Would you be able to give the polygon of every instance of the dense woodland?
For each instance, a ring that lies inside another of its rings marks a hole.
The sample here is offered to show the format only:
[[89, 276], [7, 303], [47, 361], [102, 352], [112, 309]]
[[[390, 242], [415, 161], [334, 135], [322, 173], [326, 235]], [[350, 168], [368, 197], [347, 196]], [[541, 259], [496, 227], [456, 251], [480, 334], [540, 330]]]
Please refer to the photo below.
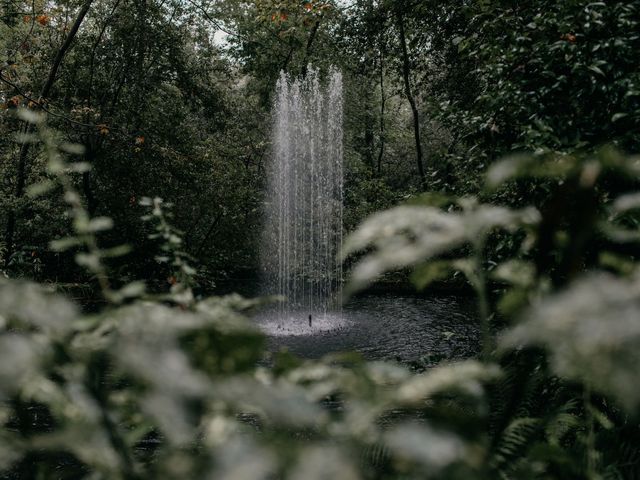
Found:
[[[359, 479], [640, 479], [640, 275], [637, 265], [640, 237], [640, 1], [374, 0], [0, 0], [0, 272], [0, 478]], [[220, 294], [234, 288], [247, 292], [259, 276], [259, 247], [275, 85], [280, 72], [304, 76], [310, 64], [324, 72], [334, 65], [344, 77], [345, 245], [346, 293], [354, 294], [392, 273], [422, 292], [435, 281], [464, 280], [477, 299], [482, 356], [454, 363], [429, 357], [409, 365], [365, 361], [356, 354], [337, 354], [318, 361], [301, 360], [284, 353], [265, 360], [264, 338], [244, 316], [267, 300]]]

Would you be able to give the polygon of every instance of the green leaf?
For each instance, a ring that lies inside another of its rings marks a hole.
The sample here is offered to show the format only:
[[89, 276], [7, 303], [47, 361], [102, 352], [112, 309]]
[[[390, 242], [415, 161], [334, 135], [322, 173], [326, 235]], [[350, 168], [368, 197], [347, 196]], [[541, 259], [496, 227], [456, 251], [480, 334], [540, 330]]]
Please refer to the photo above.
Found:
[[390, 430], [385, 436], [385, 443], [397, 458], [416, 463], [428, 469], [431, 475], [454, 463], [465, 460], [468, 456], [466, 443], [455, 433], [444, 430], [436, 429], [428, 425], [407, 423]]
[[121, 302], [127, 299], [139, 297], [145, 293], [146, 287], [145, 283], [141, 281], [136, 281], [128, 284], [116, 291], [111, 293], [111, 300], [117, 303]]
[[492, 271], [491, 276], [493, 279], [505, 282], [515, 286], [526, 287], [531, 285], [533, 281], [535, 273], [535, 267], [529, 262], [517, 260], [511, 260], [506, 262], [501, 263], [496, 269]]
[[91, 171], [91, 165], [87, 162], [77, 162], [69, 164], [69, 168], [72, 172], [79, 173], [85, 173]]
[[63, 151], [70, 154], [75, 155], [82, 155], [84, 154], [86, 149], [85, 149], [84, 145], [73, 143], [62, 143], [59, 148]]
[[291, 480], [326, 480], [330, 479], [353, 480], [358, 480], [361, 478], [353, 457], [343, 450], [333, 445], [327, 445], [322, 447], [318, 446], [310, 448], [305, 448], [300, 454], [291, 474], [287, 478]]
[[16, 142], [20, 144], [31, 144], [36, 143], [40, 140], [39, 139], [35, 134], [29, 133], [16, 133], [15, 138]]
[[102, 251], [102, 256], [106, 258], [115, 258], [123, 256], [129, 254], [132, 250], [131, 246], [127, 245], [121, 245], [119, 246], [113, 247]]
[[111, 218], [107, 217], [97, 217], [90, 220], [87, 227], [87, 231], [93, 233], [102, 231], [109, 230], [113, 227], [113, 222]]
[[619, 197], [614, 201], [611, 207], [611, 211], [616, 215], [640, 208], [640, 192], [635, 192], [637, 193], [626, 194]]
[[588, 68], [588, 69], [597, 74], [603, 77], [605, 77], [606, 76], [604, 72], [596, 65], [590, 65]]
[[604, 251], [599, 254], [598, 261], [599, 265], [606, 269], [615, 271], [623, 275], [628, 275], [632, 274], [636, 267], [636, 265], [630, 257], [616, 254], [616, 253], [608, 251]]
[[46, 116], [42, 113], [38, 113], [28, 109], [23, 108], [18, 111], [18, 117], [22, 120], [28, 123], [37, 124], [44, 123]]
[[60, 239], [51, 241], [49, 245], [52, 250], [58, 252], [62, 252], [74, 247], [81, 245], [82, 241], [78, 238], [74, 237], [67, 237]]
[[[45, 333], [66, 332], [77, 315], [76, 307], [60, 295], [56, 295], [37, 284], [26, 282], [26, 283], [11, 281], [7, 282], [3, 281], [0, 284], [0, 315], [10, 321], [16, 321], [23, 325], [34, 326]], [[12, 366], [17, 364], [9, 362]]]
[[85, 267], [94, 273], [100, 269], [100, 259], [97, 255], [84, 253], [78, 253], [75, 257], [76, 263], [81, 266]]
[[614, 123], [623, 118], [627, 117], [629, 115], [626, 113], [617, 113], [613, 115], [611, 119], [612, 123]]
[[554, 178], [561, 179], [565, 177], [574, 169], [578, 163], [576, 159], [570, 156], [564, 156], [560, 155], [547, 158], [524, 154], [516, 154], [507, 157], [493, 164], [489, 169], [486, 178], [486, 186], [489, 191], [493, 191], [508, 181], [523, 178]]
[[411, 280], [418, 290], [423, 290], [432, 283], [450, 276], [454, 270], [454, 268], [451, 261], [445, 260], [440, 261], [433, 261], [417, 268], [411, 275]]
[[423, 374], [413, 376], [395, 389], [393, 395], [394, 401], [401, 405], [417, 405], [422, 404], [424, 400], [435, 395], [447, 392], [458, 392], [477, 397], [483, 394], [483, 384], [494, 381], [502, 375], [499, 366], [485, 364], [472, 360], [467, 361], [439, 366]]
[[28, 187], [26, 193], [31, 198], [35, 198], [47, 193], [52, 190], [55, 186], [54, 182], [50, 180], [45, 180], [40, 182], [39, 182]]
[[493, 164], [489, 169], [486, 176], [486, 184], [489, 189], [495, 189], [503, 185], [506, 181], [511, 180], [520, 176], [524, 173], [528, 171], [528, 167], [536, 160], [531, 155], [527, 154], [516, 154], [504, 158]]

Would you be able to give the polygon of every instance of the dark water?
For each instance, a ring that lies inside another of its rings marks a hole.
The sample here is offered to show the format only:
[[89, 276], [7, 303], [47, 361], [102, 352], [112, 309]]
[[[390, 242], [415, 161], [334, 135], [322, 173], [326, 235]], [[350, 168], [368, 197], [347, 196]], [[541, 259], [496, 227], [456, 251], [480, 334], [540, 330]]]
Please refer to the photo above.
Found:
[[332, 352], [357, 351], [369, 360], [392, 359], [405, 362], [418, 360], [426, 356], [452, 359], [472, 356], [479, 352], [479, 330], [476, 318], [475, 304], [472, 298], [452, 296], [436, 296], [428, 298], [394, 294], [357, 296], [344, 306], [342, 312], [312, 316], [312, 327], [308, 321], [309, 312], [299, 312], [284, 318], [276, 313], [264, 313], [256, 317], [256, 321], [268, 336], [268, 347], [272, 352], [284, 348], [304, 358], [317, 358]]

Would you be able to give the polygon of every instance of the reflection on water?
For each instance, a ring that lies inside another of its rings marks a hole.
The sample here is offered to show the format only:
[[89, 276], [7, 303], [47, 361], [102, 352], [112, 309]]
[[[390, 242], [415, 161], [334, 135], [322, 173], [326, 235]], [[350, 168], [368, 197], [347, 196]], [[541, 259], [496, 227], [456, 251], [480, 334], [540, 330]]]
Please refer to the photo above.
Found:
[[343, 307], [343, 312], [313, 315], [311, 327], [308, 318], [310, 312], [301, 312], [290, 314], [284, 319], [276, 313], [264, 313], [256, 316], [255, 320], [268, 337], [269, 350], [275, 351], [284, 348], [304, 358], [317, 358], [331, 352], [355, 350], [360, 352], [368, 359], [395, 359], [405, 361], [416, 360], [426, 355], [434, 355], [446, 358], [461, 358], [471, 356], [479, 352], [479, 333], [473, 299], [464, 297], [442, 296], [423, 298], [405, 295], [364, 295], [353, 299]]
[[283, 317], [280, 312], [266, 313], [258, 317], [260, 327], [265, 334], [270, 337], [303, 336], [315, 336], [332, 332], [335, 333], [346, 330], [354, 324], [344, 312], [331, 312], [315, 314], [310, 314], [306, 311], [299, 311], [297, 312], [286, 312]]

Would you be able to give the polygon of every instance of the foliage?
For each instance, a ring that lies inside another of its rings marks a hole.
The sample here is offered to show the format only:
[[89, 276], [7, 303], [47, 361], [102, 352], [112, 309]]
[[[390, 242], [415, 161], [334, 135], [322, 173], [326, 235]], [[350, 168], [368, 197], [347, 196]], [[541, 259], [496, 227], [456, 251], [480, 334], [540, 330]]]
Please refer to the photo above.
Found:
[[[472, 445], [438, 426], [398, 424], [393, 430], [382, 428], [377, 421], [397, 409], [436, 408], [423, 400], [457, 390], [481, 411], [483, 385], [498, 375], [497, 368], [473, 362], [440, 367], [429, 374], [414, 376], [404, 367], [363, 362], [356, 358], [328, 358], [322, 362], [292, 363], [272, 370], [256, 366], [262, 355], [262, 337], [241, 315], [258, 304], [235, 295], [196, 300], [190, 293], [184, 258], [176, 248], [181, 242], [177, 232], [166, 221], [159, 199], [142, 201], [152, 207], [151, 217], [157, 221], [157, 236], [165, 241], [165, 251], [184, 276], [166, 299], [175, 301], [175, 308], [144, 297], [144, 290], [134, 283], [113, 291], [106, 274], [105, 251], [98, 246], [97, 234], [112, 226], [105, 218], [91, 218], [74, 190], [72, 177], [85, 171], [84, 164], [69, 163], [40, 116], [25, 112], [22, 118], [36, 125], [48, 155], [48, 169], [53, 179], [33, 189], [39, 195], [61, 183], [75, 234], [54, 243], [57, 249], [77, 248], [76, 260], [98, 278], [107, 305], [94, 314], [84, 315], [65, 298], [35, 284], [5, 280], [0, 288], [1, 365], [21, 364], [18, 376], [9, 369], [0, 369], [0, 393], [2, 400], [2, 467], [8, 477], [52, 476], [57, 470], [70, 477], [114, 478], [181, 477], [263, 478], [281, 473], [293, 478], [323, 478], [328, 471], [319, 458], [332, 458], [331, 469], [339, 476], [358, 478], [357, 452], [385, 441], [392, 455], [407, 460], [415, 472], [473, 468], [464, 454]], [[442, 439], [437, 455], [427, 455], [406, 445], [406, 436]], [[338, 410], [322, 406], [329, 398], [342, 398], [343, 408]], [[64, 150], [77, 154], [82, 152], [76, 145], [67, 145]], [[350, 455], [334, 448], [343, 444]]]
[[[350, 2], [273, 0], [204, 2], [93, 0], [88, 2], [2, 0], [0, 11], [0, 221], [4, 234], [0, 246], [0, 477], [4, 478], [165, 478], [580, 479], [639, 478], [640, 466], [638, 417], [639, 285], [640, 201], [638, 47], [639, 2], [568, 2], [354, 0]], [[209, 296], [226, 276], [256, 276], [263, 179], [269, 151], [271, 93], [280, 70], [303, 75], [311, 62], [322, 70], [333, 64], [344, 72], [345, 92], [345, 258], [354, 265], [347, 291], [354, 294], [393, 270], [411, 271], [410, 279], [420, 291], [439, 279], [465, 278], [476, 294], [483, 335], [483, 358], [454, 363], [431, 362], [420, 374], [405, 365], [365, 361], [357, 354], [334, 354], [313, 362], [265, 351], [265, 339], [246, 318], [266, 300], [250, 300], [239, 295]], [[419, 178], [414, 158], [424, 149], [424, 180]], [[79, 305], [60, 293], [83, 291]]]
[[[608, 202], [608, 209], [597, 202], [583, 203], [584, 216], [580, 222], [568, 222], [563, 212], [511, 209], [463, 200], [445, 210], [426, 205], [405, 205], [374, 215], [345, 241], [345, 256], [363, 250], [365, 254], [353, 271], [352, 289], [360, 289], [390, 269], [414, 267], [413, 281], [422, 288], [435, 279], [457, 272], [464, 274], [478, 295], [479, 316], [484, 325], [484, 361], [500, 358], [506, 384], [493, 392], [490, 404], [492, 411], [490, 468], [504, 478], [596, 478], [637, 473], [637, 463], [625, 470], [622, 452], [609, 448], [603, 439], [615, 435], [622, 446], [633, 441], [627, 435], [637, 416], [638, 286], [635, 250], [628, 247], [636, 242], [637, 193], [629, 192]], [[624, 157], [607, 149], [592, 157], [549, 157], [541, 164], [540, 158], [520, 156], [500, 161], [488, 172], [487, 185], [492, 190], [523, 176], [541, 176], [560, 180], [555, 189], [577, 188], [583, 198], [607, 198], [613, 178], [638, 178], [637, 159]], [[493, 245], [491, 237], [504, 236], [496, 228], [506, 229], [519, 245], [510, 259], [497, 255], [489, 262], [485, 255], [496, 255], [486, 247]], [[593, 267], [606, 268], [616, 273], [582, 272]], [[494, 347], [493, 336], [500, 331], [498, 350]], [[552, 242], [553, 257], [549, 259], [548, 242]], [[552, 284], [564, 285], [561, 290], [553, 291]], [[544, 349], [546, 358], [535, 352], [536, 348]], [[532, 398], [525, 392], [531, 387], [535, 393]], [[524, 227], [527, 235], [517, 234]]]
[[[86, 165], [66, 159], [82, 152], [76, 145], [59, 145], [41, 116], [23, 112], [24, 121], [33, 122], [47, 153], [49, 180], [31, 189], [33, 196], [61, 184], [74, 234], [55, 242], [56, 248], [76, 248], [76, 260], [99, 280], [106, 305], [86, 315], [65, 298], [33, 283], [4, 279], [0, 289], [0, 431], [0, 467], [8, 479], [60, 475], [66, 478], [324, 478], [328, 475], [341, 478], [597, 478], [626, 475], [638, 466], [626, 447], [638, 439], [632, 427], [639, 403], [635, 388], [637, 353], [637, 275], [594, 273], [569, 285], [564, 292], [548, 294], [546, 272], [527, 267], [547, 220], [534, 209], [514, 210], [463, 199], [447, 210], [413, 204], [374, 215], [345, 242], [346, 254], [374, 245], [354, 269], [353, 290], [388, 269], [418, 265], [415, 281], [422, 283], [430, 265], [442, 272], [460, 269], [476, 289], [486, 325], [484, 359], [439, 365], [418, 374], [401, 365], [363, 361], [359, 356], [334, 354], [317, 361], [300, 361], [282, 353], [274, 358], [273, 368], [258, 365], [264, 360], [263, 337], [244, 316], [261, 303], [235, 295], [197, 299], [190, 290], [193, 272], [180, 248], [182, 242], [178, 231], [168, 223], [161, 199], [143, 199], [156, 226], [152, 237], [161, 242], [162, 261], [176, 270], [176, 282], [166, 296], [147, 295], [139, 282], [112, 289], [104, 262], [110, 257], [97, 240], [112, 223], [105, 218], [92, 218], [75, 192], [73, 178], [83, 174]], [[499, 351], [493, 348], [489, 323], [493, 318], [488, 273], [509, 285], [504, 294], [526, 286], [532, 295], [508, 321], [513, 323], [499, 339]], [[523, 228], [527, 231], [520, 254], [487, 273], [485, 249], [495, 235], [515, 235]], [[575, 161], [573, 173], [583, 178], [595, 165], [636, 175], [635, 161], [604, 152], [600, 157]], [[638, 205], [631, 193], [614, 200], [599, 223], [603, 232], [629, 224], [628, 217]], [[492, 187], [527, 172], [526, 159], [516, 158], [496, 165], [489, 176]], [[548, 367], [544, 356], [528, 347], [542, 347], [548, 354]], [[624, 242], [637, 241], [628, 225]], [[583, 188], [597, 189], [597, 174]], [[18, 372], [9, 367], [17, 362], [22, 366]]]
[[[77, 187], [93, 216], [110, 216], [118, 227], [107, 234], [112, 245], [127, 243], [137, 253], [118, 266], [122, 276], [132, 276], [157, 268], [153, 257], [142, 253], [152, 248], [146, 239], [147, 229], [138, 222], [141, 213], [138, 203], [142, 197], [160, 195], [174, 204], [175, 220], [191, 250], [209, 265], [251, 265], [252, 245], [242, 231], [257, 222], [259, 174], [264, 148], [257, 143], [262, 139], [238, 134], [239, 126], [245, 127], [243, 118], [258, 122], [266, 113], [256, 114], [242, 89], [228, 88], [240, 78], [215, 44], [207, 22], [192, 4], [153, 2], [147, 5], [117, 1], [94, 1], [58, 71], [49, 98], [39, 99], [37, 93], [48, 76], [48, 69], [69, 28], [69, 20], [77, 10], [77, 3], [64, 1], [46, 5], [10, 1], [14, 14], [1, 25], [10, 35], [1, 35], [4, 44], [0, 68], [2, 110], [0, 152], [4, 182], [2, 188], [2, 228], [11, 209], [16, 217], [15, 239], [7, 247], [7, 255], [30, 244], [42, 262], [41, 274], [34, 278], [77, 281], [79, 273], [68, 256], [53, 256], [45, 250], [49, 238], [59, 236], [66, 228], [64, 209], [55, 195], [40, 196], [37, 201], [21, 196], [17, 186], [21, 178], [27, 186], [40, 182], [45, 169], [41, 152], [32, 147], [24, 159], [24, 171], [17, 165], [15, 135], [26, 126], [14, 114], [16, 107], [23, 106], [46, 113], [50, 124], [60, 131], [65, 141], [84, 146], [83, 161], [91, 165], [78, 181]], [[17, 259], [3, 258], [14, 276], [23, 274]], [[45, 14], [49, 20], [44, 26], [36, 19]], [[230, 110], [239, 115], [232, 120], [227, 114]], [[213, 242], [217, 247], [211, 256]]]
[[[637, 26], [639, 5], [636, 1], [608, 5], [602, 2], [540, 3], [525, 7], [506, 4], [480, 6], [476, 12], [470, 11], [466, 15], [474, 15], [475, 23], [467, 35], [455, 39], [459, 53], [479, 59], [478, 73], [483, 80], [483, 90], [477, 99], [478, 107], [486, 112], [501, 112], [492, 119], [486, 115], [478, 120], [497, 133], [498, 139], [511, 149], [533, 150], [542, 144], [552, 151], [597, 146], [605, 142], [612, 142], [621, 148], [633, 151], [637, 149], [633, 132], [638, 113], [637, 92], [637, 63], [633, 53], [640, 39], [633, 33]], [[492, 38], [491, 44], [476, 41], [483, 36]], [[485, 22], [491, 16], [493, 20]]]
[[[8, 475], [52, 475], [61, 461], [69, 475], [92, 474], [94, 478], [200, 477], [258, 478], [286, 471], [289, 478], [325, 478], [327, 466], [311, 458], [332, 458], [330, 467], [340, 476], [357, 478], [357, 450], [387, 437], [391, 451], [417, 465], [413, 468], [445, 468], [456, 462], [467, 463], [462, 454], [469, 446], [455, 435], [423, 426], [401, 426], [385, 434], [376, 424], [375, 419], [399, 406], [423, 405], [422, 397], [459, 389], [477, 398], [482, 380], [496, 373], [476, 363], [437, 370], [424, 378], [411, 376], [405, 368], [362, 364], [352, 369], [336, 366], [335, 360], [301, 365], [275, 376], [272, 372], [254, 366], [259, 354], [259, 335], [236, 313], [255, 304], [237, 297], [209, 299], [188, 312], [146, 302], [110, 309], [91, 317], [80, 317], [70, 303], [31, 284], [4, 284], [0, 301], [3, 316], [2, 351], [3, 365], [19, 360], [23, 367], [20, 376], [2, 371], [2, 395], [5, 400], [3, 439], [3, 466], [10, 469]], [[426, 456], [412, 452], [405, 435], [410, 431], [412, 436], [444, 438], [437, 453]], [[342, 412], [325, 411], [318, 402], [339, 392], [353, 399]], [[293, 435], [300, 437], [295, 443], [285, 442]], [[16, 302], [15, 298], [26, 299], [30, 303]], [[261, 433], [250, 433], [259, 426]]]
[[619, 279], [610, 274], [600, 273], [591, 275], [576, 282], [567, 290], [550, 297], [538, 305], [534, 304], [521, 323], [501, 339], [502, 347], [507, 348], [534, 345], [540, 345], [549, 351], [552, 369], [560, 376], [578, 381], [603, 393], [617, 398], [631, 413], [635, 412], [639, 401], [637, 387], [637, 371], [633, 366], [637, 365], [638, 293], [637, 273], [630, 278]]

